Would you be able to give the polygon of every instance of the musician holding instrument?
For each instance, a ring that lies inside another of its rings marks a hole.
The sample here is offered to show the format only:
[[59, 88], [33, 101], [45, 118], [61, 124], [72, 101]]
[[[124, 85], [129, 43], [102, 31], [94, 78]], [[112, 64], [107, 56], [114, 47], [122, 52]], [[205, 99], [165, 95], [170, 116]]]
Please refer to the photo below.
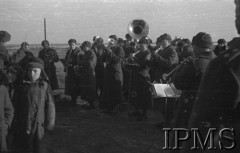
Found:
[[152, 62], [153, 64], [150, 73], [152, 82], [164, 83], [167, 82], [163, 80], [162, 76], [164, 73], [168, 73], [177, 66], [177, 65], [179, 61], [177, 53], [173, 46], [171, 44], [171, 36], [168, 34], [166, 33], [157, 38], [157, 46], [159, 46], [156, 50], [152, 52]]
[[137, 49], [138, 47], [139, 51], [133, 54], [133, 62], [138, 65], [138, 69], [134, 70], [133, 72], [132, 81], [128, 82], [130, 83], [131, 92], [130, 90], [130, 103], [134, 104], [135, 110], [132, 115], [136, 116], [138, 120], [147, 119], [147, 113], [150, 103], [151, 105], [152, 100], [151, 85], [150, 80], [150, 76], [149, 74], [151, 54], [149, 49], [148, 48], [149, 42], [147, 38], [148, 37], [142, 37], [138, 42]]
[[117, 46], [117, 41], [118, 39], [116, 35], [110, 35], [109, 38], [109, 43], [107, 47], [106, 54], [106, 65], [105, 74], [104, 93], [103, 104], [106, 110], [104, 112], [111, 115], [116, 113], [116, 110], [117, 106], [121, 104], [122, 98], [122, 88], [123, 80], [122, 63], [124, 56], [124, 51], [122, 47]]
[[44, 61], [44, 69], [49, 79], [52, 90], [55, 90], [59, 88], [58, 83], [58, 81], [56, 73], [56, 67], [54, 63], [58, 62], [59, 60], [58, 54], [57, 53], [54, 49], [49, 47], [49, 41], [45, 40], [43, 40], [41, 44], [43, 48], [44, 49], [40, 50], [38, 57]]
[[213, 44], [211, 36], [209, 34], [202, 32], [201, 32], [194, 36], [192, 42], [193, 50], [194, 48], [195, 57], [191, 57], [187, 58], [180, 64], [176, 70], [175, 75], [173, 82], [175, 86], [178, 90], [182, 90], [182, 93], [179, 100], [178, 107], [174, 124], [173, 126], [177, 128], [187, 128], [192, 109], [201, 80], [204, 73], [208, 64], [212, 59], [212, 54], [213, 54], [212, 50]]
[[61, 60], [64, 65], [64, 69], [66, 73], [65, 82], [65, 94], [67, 94], [71, 96], [71, 104], [75, 105], [76, 104], [76, 100], [78, 96], [79, 96], [81, 92], [80, 91], [80, 79], [76, 72], [75, 72], [74, 68], [77, 64], [77, 58], [80, 51], [81, 53], [81, 49], [77, 47], [76, 43], [78, 42], [74, 39], [70, 39], [68, 42], [70, 48], [69, 49], [67, 52], [64, 60]]
[[104, 44], [103, 37], [102, 39], [99, 35], [98, 39], [97, 37], [93, 43], [92, 48], [92, 49], [95, 54], [97, 58], [97, 61], [95, 69], [96, 79], [96, 94], [99, 101], [99, 107], [102, 108], [103, 89], [104, 85], [104, 81], [105, 63], [106, 62], [105, 60], [106, 48]]

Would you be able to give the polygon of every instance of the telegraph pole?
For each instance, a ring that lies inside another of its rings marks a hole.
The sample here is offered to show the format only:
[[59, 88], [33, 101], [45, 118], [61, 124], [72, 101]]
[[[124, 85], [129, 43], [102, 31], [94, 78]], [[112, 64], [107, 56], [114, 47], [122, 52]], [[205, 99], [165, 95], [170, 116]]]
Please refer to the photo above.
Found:
[[46, 38], [46, 18], [44, 18], [44, 40], [48, 40]]

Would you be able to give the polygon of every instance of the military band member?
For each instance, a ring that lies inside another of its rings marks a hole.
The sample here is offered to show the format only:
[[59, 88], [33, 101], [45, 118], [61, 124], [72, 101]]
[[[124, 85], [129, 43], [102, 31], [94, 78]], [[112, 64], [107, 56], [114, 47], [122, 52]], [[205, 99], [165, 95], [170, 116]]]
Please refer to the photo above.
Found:
[[95, 69], [96, 79], [96, 94], [99, 101], [99, 106], [102, 108], [103, 91], [104, 83], [105, 64], [106, 60], [105, 56], [106, 52], [106, 48], [101, 37], [98, 37], [95, 42], [92, 46], [92, 50], [93, 50], [97, 58], [97, 61]]
[[217, 56], [221, 54], [225, 51], [227, 50], [226, 41], [225, 39], [220, 39], [216, 42], [218, 43], [214, 50], [215, 55]]
[[57, 52], [53, 49], [49, 47], [49, 43], [47, 40], [43, 40], [41, 44], [43, 48], [39, 53], [38, 57], [44, 61], [44, 69], [48, 77], [49, 77], [50, 85], [53, 91], [59, 88], [58, 85], [58, 81], [56, 73], [56, 67], [54, 63], [58, 62], [59, 60], [59, 58]]
[[[239, 147], [240, 137], [240, 125], [239, 120], [240, 104], [239, 106], [240, 98], [240, 44], [240, 38], [236, 36], [231, 42], [228, 50], [218, 56], [210, 62], [203, 77], [196, 100], [193, 107], [192, 112], [191, 119], [190, 117], [188, 128], [198, 128], [204, 138], [205, 138], [210, 128], [216, 128], [214, 139], [214, 146], [217, 149], [206, 150], [208, 149], [201, 149], [197, 152], [212, 152], [221, 153], [232, 152], [236, 153], [240, 151], [240, 145]], [[239, 35], [240, 33], [240, 0], [235, 0], [236, 8], [236, 17], [235, 24]], [[191, 148], [193, 145], [193, 141], [188, 141], [184, 143], [182, 153], [187, 153], [192, 151]], [[229, 128], [233, 130], [232, 132], [228, 131], [225, 133], [225, 137], [228, 137], [230, 141], [226, 141], [218, 132], [224, 128]], [[209, 148], [209, 143], [207, 143], [207, 144]]]
[[96, 83], [95, 70], [97, 59], [97, 58], [95, 54], [91, 49], [91, 43], [88, 41], [84, 41], [82, 44], [82, 49], [83, 51], [78, 54], [78, 63], [77, 61], [78, 66], [78, 70], [80, 74], [81, 90], [81, 98], [85, 100], [90, 104], [87, 108], [88, 109], [94, 109], [95, 107], [94, 103], [96, 98]]
[[[172, 126], [175, 128], [185, 128], [185, 130], [188, 126], [188, 122], [191, 115], [193, 105], [196, 98], [196, 94], [197, 94], [200, 82], [208, 64], [212, 59], [213, 55], [213, 51], [212, 50], [213, 44], [211, 36], [208, 34], [203, 32], [199, 32], [196, 36], [193, 37], [192, 44], [195, 56], [196, 57], [190, 57], [186, 59], [181, 64], [180, 68], [175, 72], [175, 76], [173, 80], [174, 85], [177, 89], [182, 91], [179, 101], [176, 116]], [[172, 143], [173, 147], [175, 145], [174, 138], [172, 139]], [[179, 150], [176, 150], [172, 152], [179, 152]], [[182, 135], [179, 136], [183, 137]]]
[[124, 47], [130, 47], [131, 46], [131, 42], [133, 42], [133, 38], [130, 36], [131, 35], [127, 33], [125, 36], [126, 41], [125, 39], [124, 43]]
[[173, 46], [171, 44], [171, 36], [168, 34], [166, 33], [157, 38], [157, 44], [159, 44], [159, 48], [156, 50], [152, 52], [152, 61], [153, 63], [150, 74], [151, 76], [151, 81], [154, 82], [154, 81], [159, 83], [162, 82], [167, 82], [163, 80], [162, 76], [164, 73], [168, 73], [173, 69], [175, 68], [179, 61], [177, 53]]
[[64, 69], [66, 73], [65, 82], [65, 94], [70, 95], [71, 97], [71, 104], [76, 104], [76, 100], [77, 98], [80, 94], [81, 93], [80, 88], [80, 78], [75, 71], [74, 68], [77, 64], [77, 59], [78, 55], [81, 50], [81, 49], [76, 46], [77, 41], [74, 39], [70, 39], [68, 42], [70, 48], [67, 52], [65, 58], [65, 60], [64, 64], [65, 68]]
[[174, 84], [177, 89], [182, 91], [182, 92], [178, 105], [178, 111], [176, 116], [176, 120], [175, 127], [182, 128], [187, 128], [189, 118], [190, 118], [192, 108], [199, 86], [202, 77], [209, 62], [211, 61], [213, 52], [212, 53], [212, 49], [213, 45], [211, 36], [208, 34], [203, 32], [199, 32], [196, 36], [193, 37], [192, 45], [194, 50], [195, 56], [194, 58], [189, 58], [185, 59], [184, 63], [182, 63], [182, 67], [177, 70], [173, 81]]
[[104, 87], [104, 103], [106, 110], [105, 112], [110, 114], [115, 113], [115, 111], [118, 105], [121, 103], [122, 99], [122, 88], [123, 80], [122, 63], [124, 56], [124, 52], [122, 47], [117, 46], [117, 41], [118, 39], [116, 35], [110, 35], [109, 38], [109, 45], [107, 49], [106, 62], [105, 80]]
[[147, 38], [148, 37], [142, 37], [139, 41], [137, 47], [139, 51], [133, 55], [134, 64], [135, 63], [139, 65], [138, 69], [134, 71], [130, 84], [131, 88], [130, 95], [130, 102], [134, 105], [135, 109], [135, 111], [132, 115], [136, 116], [138, 120], [147, 119], [147, 113], [150, 103], [151, 105], [152, 100], [152, 96], [150, 78], [149, 72], [151, 55], [150, 51], [148, 48], [149, 42]]

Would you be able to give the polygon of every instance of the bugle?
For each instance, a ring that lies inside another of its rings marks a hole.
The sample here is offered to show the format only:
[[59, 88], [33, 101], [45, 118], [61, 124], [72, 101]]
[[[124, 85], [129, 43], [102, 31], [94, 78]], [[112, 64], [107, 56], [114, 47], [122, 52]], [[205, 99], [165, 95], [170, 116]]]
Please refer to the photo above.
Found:
[[165, 73], [162, 75], [162, 79], [165, 81], [168, 81], [170, 78], [174, 73], [176, 71], [182, 67], [184, 65], [193, 59], [194, 58], [190, 56], [183, 61], [176, 67], [170, 72], [169, 73]]

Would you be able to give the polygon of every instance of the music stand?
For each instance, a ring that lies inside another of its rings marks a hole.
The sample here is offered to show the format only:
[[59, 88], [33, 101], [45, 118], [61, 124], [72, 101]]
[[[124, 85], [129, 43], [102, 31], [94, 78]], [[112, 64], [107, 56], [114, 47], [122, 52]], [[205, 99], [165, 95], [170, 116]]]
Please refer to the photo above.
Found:
[[[181, 93], [181, 91], [177, 90], [174, 85], [173, 83], [167, 84], [162, 84], [154, 83], [153, 86], [153, 98], [164, 98], [165, 102], [164, 112], [164, 116], [165, 120], [167, 120], [168, 110], [167, 112], [168, 108], [168, 100], [169, 98], [178, 99], [180, 97]], [[152, 102], [152, 106], [154, 105], [153, 103], [155, 102]]]

